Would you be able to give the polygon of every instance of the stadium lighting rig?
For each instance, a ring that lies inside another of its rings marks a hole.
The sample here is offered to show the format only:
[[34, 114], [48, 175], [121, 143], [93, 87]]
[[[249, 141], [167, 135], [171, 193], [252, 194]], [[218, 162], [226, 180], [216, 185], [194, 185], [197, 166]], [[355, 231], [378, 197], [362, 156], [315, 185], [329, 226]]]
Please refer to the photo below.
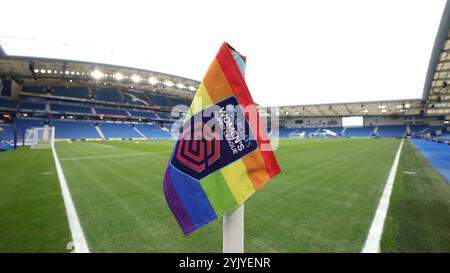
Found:
[[170, 88], [175, 87], [178, 89], [183, 90], [196, 91], [197, 87], [192, 85], [188, 86], [181, 82], [174, 82], [168, 79], [163, 82], [159, 79], [153, 76], [146, 78], [140, 76], [136, 74], [130, 75], [125, 75], [119, 72], [113, 73], [105, 73], [98, 69], [96, 69], [90, 72], [75, 71], [69, 70], [61, 70], [61, 71], [44, 68], [37, 68], [31, 67], [29, 70], [35, 74], [46, 74], [53, 75], [51, 74], [59, 75], [57, 74], [73, 77], [82, 76], [84, 77], [89, 76], [96, 80], [112, 78], [118, 81], [130, 81], [135, 84], [147, 82], [153, 86], [160, 84]]
[[102, 78], [103, 78], [104, 74], [100, 71], [98, 70], [94, 70], [91, 74], [91, 75], [94, 79], [98, 80]]
[[155, 85], [159, 83], [159, 80], [158, 79], [154, 77], [150, 77], [148, 80], [148, 81], [151, 85]]
[[116, 73], [116, 75], [115, 73], [113, 77], [117, 80], [120, 81], [124, 79], [124, 75], [123, 75], [120, 73]]
[[136, 83], [139, 83], [141, 80], [140, 76], [136, 75], [132, 75], [131, 78], [132, 81]]
[[163, 82], [164, 85], [168, 87], [173, 87], [175, 84], [172, 82], [168, 80], [167, 80]]

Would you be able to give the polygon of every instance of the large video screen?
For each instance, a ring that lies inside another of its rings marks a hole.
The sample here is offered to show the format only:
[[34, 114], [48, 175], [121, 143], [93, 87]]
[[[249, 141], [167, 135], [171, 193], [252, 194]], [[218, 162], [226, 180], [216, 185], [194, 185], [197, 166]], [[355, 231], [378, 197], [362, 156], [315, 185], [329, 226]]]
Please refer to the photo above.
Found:
[[343, 117], [342, 120], [343, 127], [362, 127], [363, 125], [363, 116], [354, 116], [352, 117]]

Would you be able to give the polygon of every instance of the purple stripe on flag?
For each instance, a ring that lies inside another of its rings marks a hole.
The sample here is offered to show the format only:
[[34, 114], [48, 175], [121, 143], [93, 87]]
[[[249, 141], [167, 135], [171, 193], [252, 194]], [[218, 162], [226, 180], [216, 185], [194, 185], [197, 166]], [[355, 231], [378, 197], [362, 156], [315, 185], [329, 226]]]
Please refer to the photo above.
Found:
[[188, 213], [182, 203], [172, 183], [172, 177], [171, 179], [169, 168], [166, 169], [163, 181], [163, 185], [165, 197], [169, 207], [183, 231], [184, 234], [187, 235], [193, 231], [193, 224], [190, 218]]

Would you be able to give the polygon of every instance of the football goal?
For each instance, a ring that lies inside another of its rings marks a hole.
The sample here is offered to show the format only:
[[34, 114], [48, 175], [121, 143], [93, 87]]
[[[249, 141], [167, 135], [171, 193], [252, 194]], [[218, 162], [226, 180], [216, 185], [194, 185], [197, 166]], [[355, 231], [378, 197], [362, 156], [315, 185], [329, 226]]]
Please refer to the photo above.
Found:
[[55, 133], [55, 127], [41, 127], [39, 128], [31, 128], [26, 130], [25, 135], [25, 145], [31, 146], [32, 149], [37, 149], [50, 148], [52, 147], [54, 143]]

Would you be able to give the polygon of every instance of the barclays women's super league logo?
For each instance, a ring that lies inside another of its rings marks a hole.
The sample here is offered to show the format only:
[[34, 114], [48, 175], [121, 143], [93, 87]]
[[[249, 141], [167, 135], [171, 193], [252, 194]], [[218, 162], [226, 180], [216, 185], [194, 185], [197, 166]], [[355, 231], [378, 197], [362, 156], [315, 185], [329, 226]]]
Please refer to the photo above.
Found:
[[183, 124], [170, 164], [180, 171], [198, 180], [199, 180], [254, 151], [258, 148], [258, 143], [246, 117], [241, 107], [235, 97], [229, 97], [195, 114]]

